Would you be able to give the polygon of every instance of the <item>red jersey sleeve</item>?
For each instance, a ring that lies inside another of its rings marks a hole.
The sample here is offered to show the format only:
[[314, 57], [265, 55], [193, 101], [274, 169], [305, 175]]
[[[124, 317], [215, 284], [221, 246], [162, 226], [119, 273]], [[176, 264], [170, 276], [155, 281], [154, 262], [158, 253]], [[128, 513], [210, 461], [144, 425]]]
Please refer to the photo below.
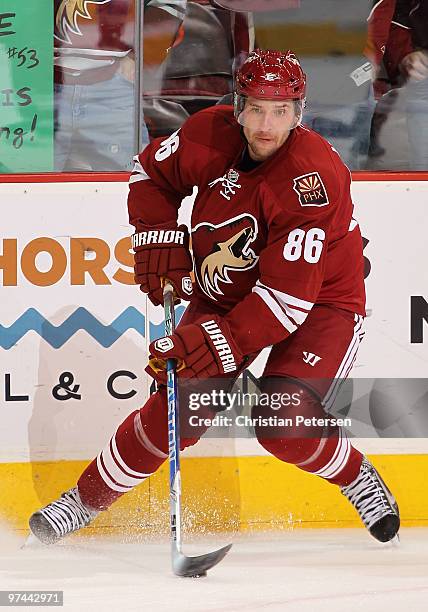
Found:
[[396, 0], [373, 0], [373, 6], [367, 19], [368, 23], [368, 36], [365, 53], [369, 60], [377, 66], [381, 63], [384, 55], [394, 13], [396, 4]]
[[175, 132], [167, 138], [158, 138], [152, 141], [139, 155], [134, 158], [134, 167], [129, 180], [128, 209], [130, 223], [135, 226], [139, 224], [149, 225], [157, 225], [169, 222], [173, 223], [177, 221], [178, 210], [184, 197], [192, 193], [193, 186], [196, 182], [186, 154], [186, 145], [185, 128]]
[[229, 135], [232, 119], [229, 112], [224, 112], [224, 107], [218, 106], [201, 111], [191, 116], [180, 129], [167, 138], [156, 138], [134, 159], [135, 163], [129, 182], [128, 209], [131, 224], [157, 225], [176, 222], [179, 208], [183, 198], [191, 194], [194, 186], [202, 184], [205, 179], [207, 183], [218, 165], [220, 175], [236, 154], [236, 148], [242, 145], [239, 132], [233, 136], [233, 143]]
[[[413, 12], [410, 0], [373, 0], [373, 6], [368, 19], [368, 38], [365, 53], [377, 67], [383, 62], [389, 80], [394, 86], [399, 75], [399, 66], [403, 58], [413, 50], [410, 16]], [[381, 82], [376, 84], [376, 90], [382, 92]]]

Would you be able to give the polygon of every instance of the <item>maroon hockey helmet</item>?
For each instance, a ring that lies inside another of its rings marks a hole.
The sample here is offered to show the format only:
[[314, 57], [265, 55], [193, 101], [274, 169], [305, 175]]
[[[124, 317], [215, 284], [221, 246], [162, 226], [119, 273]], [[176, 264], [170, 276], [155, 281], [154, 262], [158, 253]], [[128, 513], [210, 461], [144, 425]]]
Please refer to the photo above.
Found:
[[234, 93], [234, 114], [239, 123], [243, 124], [245, 102], [246, 98], [250, 96], [255, 98], [271, 100], [297, 100], [299, 119], [300, 123], [302, 111], [305, 105], [306, 83], [306, 76], [302, 69], [299, 61], [295, 54], [290, 50], [283, 52], [275, 50], [267, 50], [255, 49], [249, 55], [236, 74]]
[[239, 95], [250, 96], [267, 99], [287, 99], [304, 100], [306, 91], [306, 77], [296, 56], [291, 50], [284, 52], [272, 50], [265, 50], [255, 49], [248, 57], [236, 74], [235, 92]]

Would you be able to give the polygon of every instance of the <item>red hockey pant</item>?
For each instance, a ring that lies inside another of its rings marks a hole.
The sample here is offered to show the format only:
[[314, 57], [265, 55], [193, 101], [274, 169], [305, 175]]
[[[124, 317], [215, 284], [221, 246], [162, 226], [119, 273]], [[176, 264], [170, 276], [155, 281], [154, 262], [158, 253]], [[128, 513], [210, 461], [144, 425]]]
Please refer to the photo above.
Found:
[[[264, 370], [262, 392], [299, 393], [300, 400], [297, 406], [284, 407], [274, 413], [280, 418], [300, 416], [323, 418], [332, 405], [342, 382], [352, 368], [363, 333], [361, 316], [329, 306], [315, 306], [302, 326], [285, 340], [272, 348]], [[118, 428], [106, 446], [84, 471], [77, 483], [83, 502], [95, 509], [105, 509], [119, 497], [154, 473], [168, 457], [167, 403], [165, 390], [161, 389], [151, 396], [143, 407], [129, 415]], [[341, 486], [349, 484], [358, 474], [362, 459], [361, 453], [353, 447], [342, 428], [328, 425], [306, 428], [269, 431], [262, 427], [256, 427], [256, 435], [261, 445], [275, 457]], [[203, 426], [182, 437], [181, 450], [196, 443], [205, 430]], [[204, 312], [192, 305], [184, 315], [181, 324], [196, 321]], [[253, 409], [253, 417], [273, 415], [269, 407], [259, 406]], [[207, 407], [207, 416], [214, 416], [213, 412]]]

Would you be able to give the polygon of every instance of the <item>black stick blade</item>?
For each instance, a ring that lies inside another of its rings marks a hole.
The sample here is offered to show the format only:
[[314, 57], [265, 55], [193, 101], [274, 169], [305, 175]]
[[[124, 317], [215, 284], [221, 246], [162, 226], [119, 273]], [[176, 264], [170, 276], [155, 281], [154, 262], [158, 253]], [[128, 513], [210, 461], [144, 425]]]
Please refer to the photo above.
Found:
[[198, 556], [186, 556], [174, 550], [172, 564], [174, 574], [185, 577], [195, 577], [203, 575], [222, 560], [231, 548], [232, 544], [228, 545], [210, 553]]

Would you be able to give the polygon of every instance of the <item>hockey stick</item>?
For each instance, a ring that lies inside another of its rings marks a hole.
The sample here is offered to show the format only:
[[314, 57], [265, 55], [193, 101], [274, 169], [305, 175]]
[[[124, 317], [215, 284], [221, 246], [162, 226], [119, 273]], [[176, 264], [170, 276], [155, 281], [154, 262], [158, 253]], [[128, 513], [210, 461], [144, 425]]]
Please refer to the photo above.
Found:
[[[170, 473], [170, 518], [171, 540], [172, 568], [175, 575], [189, 577], [198, 577], [205, 576], [208, 570], [220, 562], [230, 549], [232, 544], [226, 546], [207, 554], [196, 556], [185, 556], [182, 551], [181, 524], [181, 496], [179, 412], [176, 371], [176, 360], [168, 358], [167, 363], [168, 430], [169, 457]], [[170, 282], [166, 281], [163, 290], [165, 325], [165, 336], [171, 336], [175, 330], [174, 293], [173, 287]]]

